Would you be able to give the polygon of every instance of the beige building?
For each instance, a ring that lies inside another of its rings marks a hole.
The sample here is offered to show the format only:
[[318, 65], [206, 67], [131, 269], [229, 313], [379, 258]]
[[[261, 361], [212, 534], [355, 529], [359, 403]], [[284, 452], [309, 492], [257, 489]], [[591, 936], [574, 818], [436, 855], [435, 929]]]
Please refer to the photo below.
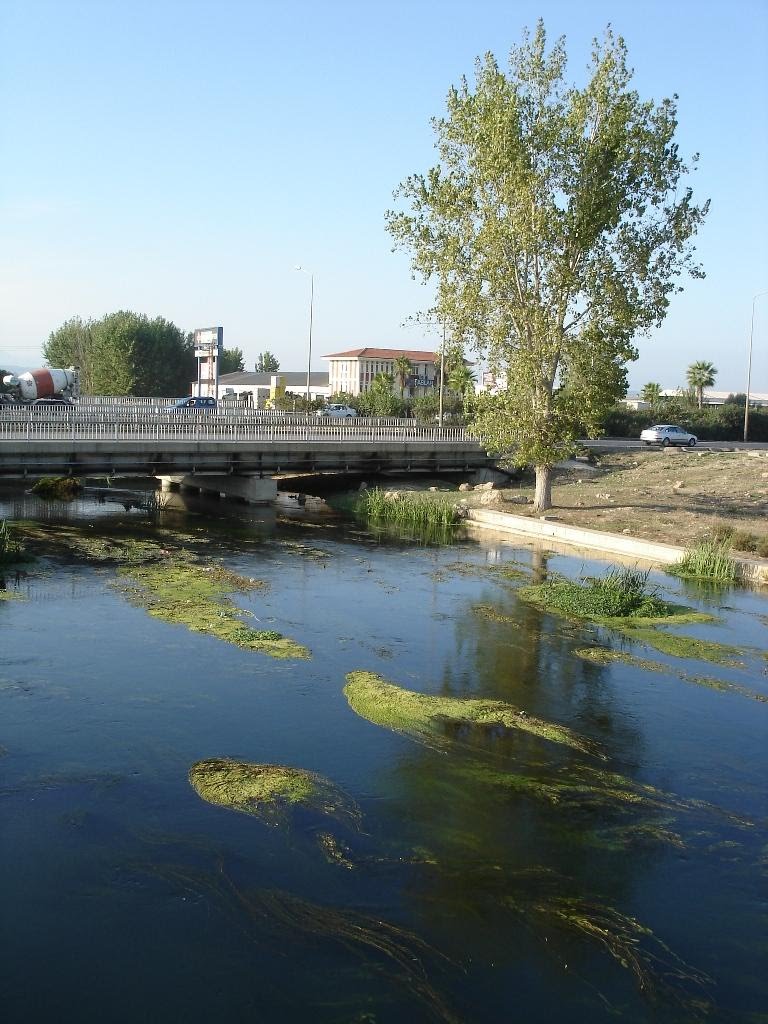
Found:
[[331, 354], [323, 357], [329, 361], [329, 386], [331, 395], [343, 392], [354, 396], [366, 392], [377, 375], [384, 372], [394, 377], [393, 393], [400, 394], [400, 386], [397, 378], [396, 361], [401, 356], [407, 357], [411, 364], [412, 372], [406, 383], [405, 394], [412, 397], [430, 393], [437, 383], [436, 353], [428, 351], [365, 347]]

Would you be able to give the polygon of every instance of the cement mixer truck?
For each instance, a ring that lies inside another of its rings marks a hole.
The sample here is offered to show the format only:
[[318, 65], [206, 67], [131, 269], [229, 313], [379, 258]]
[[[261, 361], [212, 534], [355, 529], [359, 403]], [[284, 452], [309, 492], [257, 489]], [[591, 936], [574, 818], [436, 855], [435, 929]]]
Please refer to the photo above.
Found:
[[0, 396], [0, 400], [3, 404], [48, 405], [70, 404], [72, 400], [79, 397], [79, 370], [73, 367], [66, 369], [47, 368], [30, 370], [17, 375], [10, 374], [1, 378], [5, 391]]

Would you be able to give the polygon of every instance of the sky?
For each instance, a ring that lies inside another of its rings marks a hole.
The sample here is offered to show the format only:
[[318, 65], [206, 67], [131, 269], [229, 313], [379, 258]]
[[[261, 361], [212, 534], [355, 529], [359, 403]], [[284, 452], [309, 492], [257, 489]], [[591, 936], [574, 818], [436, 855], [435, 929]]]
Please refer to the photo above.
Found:
[[[328, 369], [322, 355], [356, 347], [437, 348], [439, 339], [409, 319], [433, 304], [433, 289], [412, 279], [408, 254], [394, 251], [383, 219], [400, 181], [437, 163], [430, 118], [444, 113], [446, 92], [465, 75], [472, 80], [475, 58], [491, 50], [505, 66], [509, 51], [542, 16], [550, 39], [566, 36], [570, 79], [583, 85], [592, 39], [609, 23], [626, 41], [640, 97], [657, 101], [677, 92], [681, 154], [701, 156], [690, 182], [697, 200], [712, 199], [711, 211], [695, 242], [706, 280], [685, 279], [661, 328], [636, 340], [641, 355], [628, 372], [633, 391], [651, 380], [669, 388], [684, 385], [686, 366], [705, 359], [716, 366], [718, 390], [745, 391], [753, 297], [768, 290], [768, 22], [767, 0], [583, 1], [403, 0], [2, 0], [0, 4], [0, 329], [0, 367], [22, 369], [42, 364], [41, 345], [65, 320], [127, 309], [171, 320], [184, 330], [222, 324], [225, 348], [241, 347], [249, 370], [264, 349], [276, 354], [284, 371], [307, 369], [311, 273], [314, 280], [312, 370]], [[768, 393], [768, 301], [768, 294], [755, 302], [751, 391]]]

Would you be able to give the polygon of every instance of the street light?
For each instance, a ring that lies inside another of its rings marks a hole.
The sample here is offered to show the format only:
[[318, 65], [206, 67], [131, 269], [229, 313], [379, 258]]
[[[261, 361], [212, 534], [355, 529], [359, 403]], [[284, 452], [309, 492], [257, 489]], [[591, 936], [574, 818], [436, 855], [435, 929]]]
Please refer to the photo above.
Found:
[[750, 397], [753, 336], [755, 310], [755, 306], [757, 299], [768, 294], [768, 290], [757, 294], [753, 297], [749, 345], [748, 363], [747, 386], [745, 401], [744, 428], [743, 439], [746, 444], [748, 438], [749, 405]]
[[310, 410], [310, 381], [311, 363], [312, 343], [313, 309], [314, 275], [298, 264], [294, 270], [307, 274], [310, 278], [310, 310], [309, 325], [308, 348], [308, 357], [306, 387], [306, 410], [308, 414]]

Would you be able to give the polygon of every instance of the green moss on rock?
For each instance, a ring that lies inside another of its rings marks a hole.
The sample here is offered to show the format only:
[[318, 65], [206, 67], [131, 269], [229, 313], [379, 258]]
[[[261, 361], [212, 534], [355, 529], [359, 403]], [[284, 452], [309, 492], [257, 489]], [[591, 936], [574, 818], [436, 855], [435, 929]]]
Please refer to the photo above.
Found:
[[445, 748], [460, 736], [463, 728], [482, 730], [497, 728], [524, 732], [587, 754], [603, 756], [596, 744], [565, 727], [534, 717], [503, 701], [472, 698], [454, 698], [428, 695], [403, 689], [370, 672], [356, 671], [348, 674], [344, 692], [351, 707], [362, 717], [373, 723], [411, 737], [428, 745]]

